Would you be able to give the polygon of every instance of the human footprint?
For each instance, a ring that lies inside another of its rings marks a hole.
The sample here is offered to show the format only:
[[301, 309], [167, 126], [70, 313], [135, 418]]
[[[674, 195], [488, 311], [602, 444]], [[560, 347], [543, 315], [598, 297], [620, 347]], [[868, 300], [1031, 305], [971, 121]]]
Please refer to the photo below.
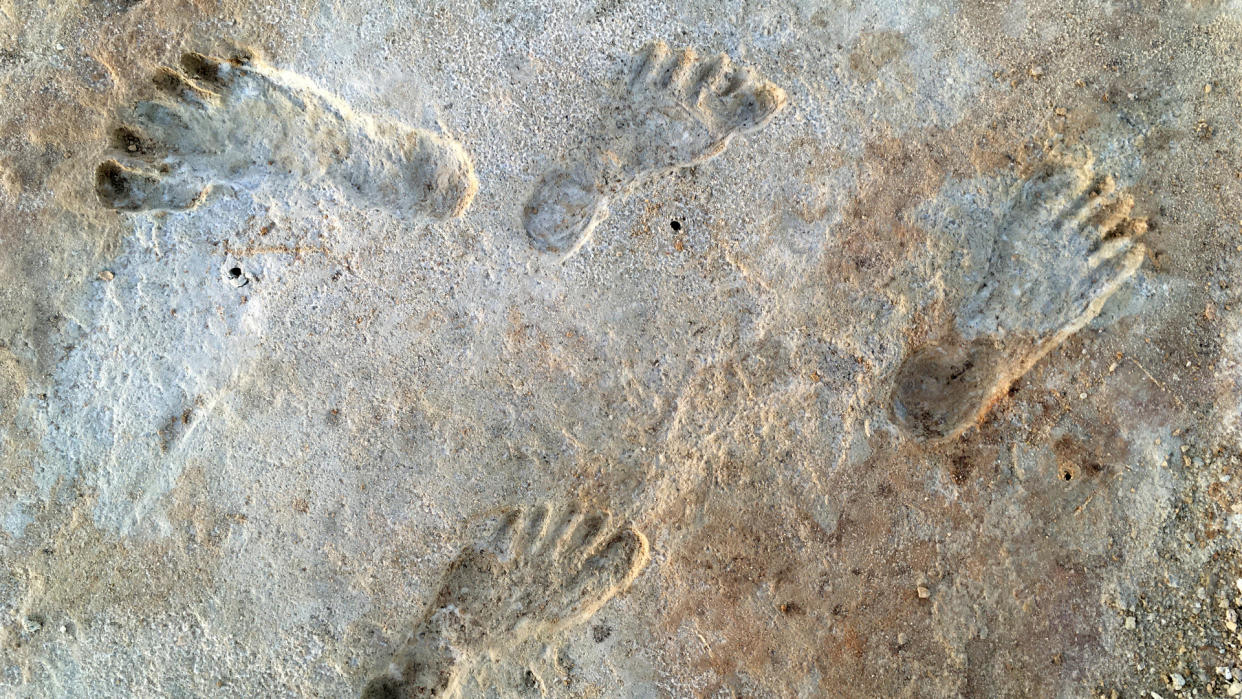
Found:
[[746, 67], [736, 66], [726, 54], [700, 58], [692, 47], [673, 53], [662, 40], [649, 44], [637, 58], [630, 80], [628, 101], [621, 105], [599, 144], [582, 158], [545, 174], [524, 209], [524, 224], [533, 246], [543, 251], [573, 254], [588, 240], [595, 227], [607, 218], [610, 198], [626, 193], [647, 178], [665, 172], [699, 164], [722, 153], [735, 135], [762, 128], [787, 104], [785, 91]]
[[153, 81], [161, 96], [134, 104], [125, 121], [112, 132], [112, 157], [96, 167], [95, 190], [102, 205], [122, 211], [183, 210], [194, 208], [214, 185], [250, 189], [274, 177], [305, 181], [328, 179], [363, 204], [438, 218], [456, 217], [465, 211], [479, 186], [469, 157], [457, 142], [445, 136], [358, 112], [299, 75], [269, 67], [248, 54], [224, 59], [186, 52], [181, 58], [181, 69], [160, 68]]
[[611, 528], [608, 513], [579, 511], [575, 506], [557, 512], [543, 505], [534, 508], [509, 510], [498, 516], [493, 534], [487, 540], [464, 548], [447, 570], [439, 590], [405, 647], [397, 653], [387, 673], [373, 679], [362, 692], [365, 699], [450, 696], [458, 692], [463, 672], [484, 652], [495, 652], [578, 625], [588, 619], [608, 601], [628, 587], [649, 559], [647, 539], [632, 527]]
[[1019, 185], [997, 230], [988, 269], [979, 287], [958, 312], [954, 330], [938, 342], [918, 350], [906, 359], [897, 375], [892, 402], [893, 416], [906, 431], [923, 440], [956, 436], [978, 422], [999, 397], [1037, 361], [1097, 316], [1105, 302], [1139, 268], [1146, 250], [1138, 239], [1146, 230], [1146, 220], [1132, 218], [1133, 198], [1118, 191], [1112, 176], [1096, 176], [1091, 160], [1056, 156], [1044, 164], [1037, 173]]

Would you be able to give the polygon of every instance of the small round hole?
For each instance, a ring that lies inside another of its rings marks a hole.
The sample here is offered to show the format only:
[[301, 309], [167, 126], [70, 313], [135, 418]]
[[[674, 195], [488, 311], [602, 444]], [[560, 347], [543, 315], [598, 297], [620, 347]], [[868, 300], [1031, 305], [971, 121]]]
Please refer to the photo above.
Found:
[[240, 277], [242, 273], [241, 267], [233, 267], [227, 271], [231, 278], [236, 279]]
[[682, 225], [678, 220], [671, 220], [670, 225], [673, 231], [681, 231]]
[[1062, 473], [1063, 480], [1068, 481], [1072, 480], [1073, 476], [1072, 471], [1067, 470]]

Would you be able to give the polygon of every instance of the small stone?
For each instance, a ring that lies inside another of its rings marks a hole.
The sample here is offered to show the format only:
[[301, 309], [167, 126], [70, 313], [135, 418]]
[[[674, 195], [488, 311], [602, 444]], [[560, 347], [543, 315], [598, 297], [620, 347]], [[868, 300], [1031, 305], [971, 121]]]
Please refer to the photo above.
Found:
[[99, 278], [104, 281], [112, 281], [115, 277], [114, 273], [106, 269], [99, 273]]
[[917, 594], [920, 599], [928, 599], [930, 596], [930, 590], [926, 587], [921, 585], [917, 587]]
[[1233, 681], [1227, 689], [1227, 696], [1237, 696], [1242, 693], [1242, 682]]
[[1124, 626], [1126, 630], [1132, 630], [1136, 628], [1136, 621], [1135, 617], [1131, 616], [1127, 616], [1125, 619]]
[[904, 646], [907, 640], [905, 633], [899, 633], [897, 636], [897, 646]]
[[1178, 673], [1172, 673], [1169, 678], [1172, 688], [1176, 691], [1180, 691], [1185, 685], [1185, 678]]

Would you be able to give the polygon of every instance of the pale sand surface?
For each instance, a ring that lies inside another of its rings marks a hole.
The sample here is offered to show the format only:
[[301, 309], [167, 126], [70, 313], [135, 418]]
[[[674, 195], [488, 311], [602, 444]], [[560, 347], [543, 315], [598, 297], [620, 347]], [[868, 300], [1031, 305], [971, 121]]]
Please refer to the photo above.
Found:
[[[484, 697], [1229, 696], [1238, 670], [1242, 518], [1242, 298], [1242, 2], [825, 2], [821, 3], [257, 2], [235, 0], [0, 0], [0, 694], [18, 696], [359, 696], [366, 685]], [[235, 58], [228, 80], [182, 55]], [[661, 72], [641, 70], [655, 40], [668, 46]]]

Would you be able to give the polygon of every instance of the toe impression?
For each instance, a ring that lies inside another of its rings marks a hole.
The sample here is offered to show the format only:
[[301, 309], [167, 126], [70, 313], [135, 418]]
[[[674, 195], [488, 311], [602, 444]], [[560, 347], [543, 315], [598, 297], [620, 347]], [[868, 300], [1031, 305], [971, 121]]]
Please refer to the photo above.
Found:
[[564, 629], [582, 622], [594, 614], [606, 603], [629, 586], [649, 561], [649, 548], [646, 538], [639, 532], [631, 527], [625, 527], [583, 560], [580, 569], [567, 580], [565, 591], [565, 606], [562, 610], [560, 619], [553, 623], [554, 629]]

